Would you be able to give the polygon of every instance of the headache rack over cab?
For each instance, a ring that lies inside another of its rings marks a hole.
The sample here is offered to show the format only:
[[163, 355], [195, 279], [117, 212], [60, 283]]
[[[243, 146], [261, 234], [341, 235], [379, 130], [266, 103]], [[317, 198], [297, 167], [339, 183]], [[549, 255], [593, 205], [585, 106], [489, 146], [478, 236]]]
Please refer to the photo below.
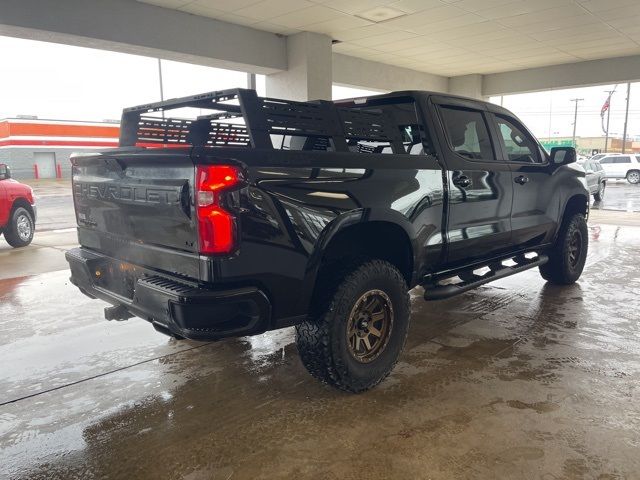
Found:
[[[387, 147], [394, 153], [406, 153], [401, 124], [389, 110], [382, 109], [376, 110], [339, 106], [329, 101], [318, 101], [302, 102], [258, 97], [254, 89], [229, 89], [128, 108], [123, 111], [121, 125], [120, 146], [165, 147], [230, 147], [264, 149], [282, 149], [324, 151], [359, 151], [365, 153]], [[199, 114], [190, 118], [170, 118], [165, 114], [169, 112], [178, 114], [196, 108]]]

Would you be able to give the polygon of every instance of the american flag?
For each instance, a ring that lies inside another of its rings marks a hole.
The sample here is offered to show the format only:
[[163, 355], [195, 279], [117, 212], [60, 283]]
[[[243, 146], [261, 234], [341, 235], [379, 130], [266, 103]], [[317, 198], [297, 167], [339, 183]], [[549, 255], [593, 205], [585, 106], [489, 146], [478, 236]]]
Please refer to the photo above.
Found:
[[605, 113], [609, 110], [611, 98], [617, 87], [617, 83], [613, 90], [609, 92], [609, 94], [604, 103], [601, 109], [601, 117], [604, 118]]
[[601, 117], [604, 117], [605, 113], [609, 110], [610, 106], [610, 104], [611, 94], [610, 94], [605, 101], [601, 109]]

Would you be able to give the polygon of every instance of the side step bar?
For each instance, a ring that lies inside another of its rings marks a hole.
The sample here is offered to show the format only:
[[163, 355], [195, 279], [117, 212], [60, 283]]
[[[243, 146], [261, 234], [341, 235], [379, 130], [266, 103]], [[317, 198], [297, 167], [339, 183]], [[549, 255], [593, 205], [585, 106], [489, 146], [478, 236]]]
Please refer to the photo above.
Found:
[[497, 269], [493, 269], [483, 275], [471, 274], [471, 279], [460, 283], [440, 285], [439, 281], [448, 278], [452, 278], [457, 275], [449, 275], [446, 277], [441, 277], [434, 282], [428, 283], [423, 285], [425, 289], [424, 298], [426, 301], [445, 299], [465, 292], [487, 283], [516, 274], [521, 272], [547, 263], [549, 259], [547, 255], [542, 254], [538, 254], [538, 256], [530, 259], [523, 256], [515, 257], [513, 260], [516, 264], [512, 266], [501, 266]]

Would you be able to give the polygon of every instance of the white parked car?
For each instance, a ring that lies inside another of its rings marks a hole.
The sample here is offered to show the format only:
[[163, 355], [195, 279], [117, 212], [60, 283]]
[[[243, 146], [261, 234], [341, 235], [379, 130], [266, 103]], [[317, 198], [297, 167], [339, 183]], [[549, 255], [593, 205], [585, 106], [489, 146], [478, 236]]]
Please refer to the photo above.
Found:
[[626, 179], [629, 183], [634, 184], [640, 183], [640, 155], [628, 154], [612, 154], [599, 159], [599, 161], [605, 171], [607, 178], [622, 179]]

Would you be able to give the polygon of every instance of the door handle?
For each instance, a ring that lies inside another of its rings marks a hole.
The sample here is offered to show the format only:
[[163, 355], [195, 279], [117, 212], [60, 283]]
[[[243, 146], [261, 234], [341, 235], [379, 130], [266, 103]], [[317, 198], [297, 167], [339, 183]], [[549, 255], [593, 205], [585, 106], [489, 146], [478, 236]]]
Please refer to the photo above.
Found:
[[521, 185], [523, 185], [529, 182], [529, 178], [523, 175], [520, 175], [514, 179], [515, 182]]
[[457, 186], [462, 188], [466, 188], [470, 186], [471, 184], [471, 179], [468, 177], [464, 175], [458, 175], [460, 176], [455, 176], [452, 181], [453, 181], [453, 184]]

